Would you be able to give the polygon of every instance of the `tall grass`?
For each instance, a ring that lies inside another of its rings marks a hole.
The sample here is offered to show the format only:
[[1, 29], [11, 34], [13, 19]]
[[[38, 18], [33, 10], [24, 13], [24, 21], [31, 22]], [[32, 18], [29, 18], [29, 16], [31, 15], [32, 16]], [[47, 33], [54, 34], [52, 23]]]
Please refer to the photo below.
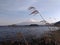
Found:
[[13, 38], [10, 39], [12, 40], [5, 40], [0, 42], [0, 45], [56, 45], [55, 40], [47, 34], [45, 34], [45, 36], [39, 38], [35, 38], [37, 37], [31, 35], [26, 38], [25, 38], [23, 34], [19, 32], [19, 33], [16, 34], [16, 36], [17, 40], [13, 40]]

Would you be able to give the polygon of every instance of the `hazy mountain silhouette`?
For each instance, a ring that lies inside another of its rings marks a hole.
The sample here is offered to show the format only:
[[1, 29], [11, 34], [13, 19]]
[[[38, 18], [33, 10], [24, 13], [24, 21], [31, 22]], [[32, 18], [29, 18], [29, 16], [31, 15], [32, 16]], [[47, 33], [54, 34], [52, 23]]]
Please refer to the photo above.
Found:
[[17, 25], [27, 25], [34, 24], [43, 25], [47, 24], [43, 21], [39, 21], [41, 22], [24, 22], [16, 24]]

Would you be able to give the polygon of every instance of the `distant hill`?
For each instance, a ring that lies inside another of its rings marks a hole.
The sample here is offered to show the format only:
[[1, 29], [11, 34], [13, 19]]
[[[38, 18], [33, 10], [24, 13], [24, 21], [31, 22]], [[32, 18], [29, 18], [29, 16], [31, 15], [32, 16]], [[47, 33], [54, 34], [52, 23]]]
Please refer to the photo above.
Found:
[[21, 22], [23, 23], [19, 23], [15, 25], [27, 25], [34, 24], [38, 24], [39, 26], [40, 22]]
[[60, 21], [59, 21], [54, 24], [56, 26], [60, 26]]
[[31, 22], [25, 21], [27, 22], [23, 22], [15, 24], [9, 25], [10, 26], [29, 26], [27, 25], [32, 26], [44, 25], [54, 25], [49, 23], [48, 23], [44, 21], [36, 22]]
[[37, 24], [31, 24], [28, 26], [40, 26]]
[[47, 24], [43, 21], [37, 22], [30, 22], [26, 21], [28, 22], [24, 22], [16, 24], [17, 25], [27, 25], [34, 24], [41, 25], [45, 25]]

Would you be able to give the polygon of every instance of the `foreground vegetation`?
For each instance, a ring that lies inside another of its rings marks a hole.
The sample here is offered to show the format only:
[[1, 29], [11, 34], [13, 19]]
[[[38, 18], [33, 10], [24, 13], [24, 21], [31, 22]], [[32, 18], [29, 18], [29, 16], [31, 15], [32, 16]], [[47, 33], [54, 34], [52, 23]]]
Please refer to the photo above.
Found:
[[[13, 40], [8, 40], [2, 41], [1, 40], [0, 45], [60, 45], [60, 30], [56, 30], [58, 31], [53, 31], [50, 33], [45, 33], [45, 35], [40, 38], [36, 38], [31, 36], [31, 37], [24, 38], [27, 40], [22, 39], [21, 34], [22, 33], [18, 33], [18, 36], [17, 36], [19, 39], [15, 41]], [[20, 35], [20, 36], [19, 37], [19, 35]], [[23, 40], [20, 40], [21, 39]]]

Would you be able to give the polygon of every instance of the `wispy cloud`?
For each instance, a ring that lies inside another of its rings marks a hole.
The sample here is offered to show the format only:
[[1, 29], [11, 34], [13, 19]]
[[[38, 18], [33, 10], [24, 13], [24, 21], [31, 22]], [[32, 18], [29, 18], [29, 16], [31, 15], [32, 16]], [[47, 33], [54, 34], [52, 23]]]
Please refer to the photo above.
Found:
[[40, 22], [40, 20], [35, 19], [31, 18], [29, 19], [28, 19], [24, 22]]
[[31, 5], [36, 2], [38, 1], [36, 0], [4, 0], [6, 1], [2, 0], [4, 1], [1, 0], [0, 3], [0, 9], [2, 9], [10, 11], [15, 11], [20, 10], [24, 10]]

